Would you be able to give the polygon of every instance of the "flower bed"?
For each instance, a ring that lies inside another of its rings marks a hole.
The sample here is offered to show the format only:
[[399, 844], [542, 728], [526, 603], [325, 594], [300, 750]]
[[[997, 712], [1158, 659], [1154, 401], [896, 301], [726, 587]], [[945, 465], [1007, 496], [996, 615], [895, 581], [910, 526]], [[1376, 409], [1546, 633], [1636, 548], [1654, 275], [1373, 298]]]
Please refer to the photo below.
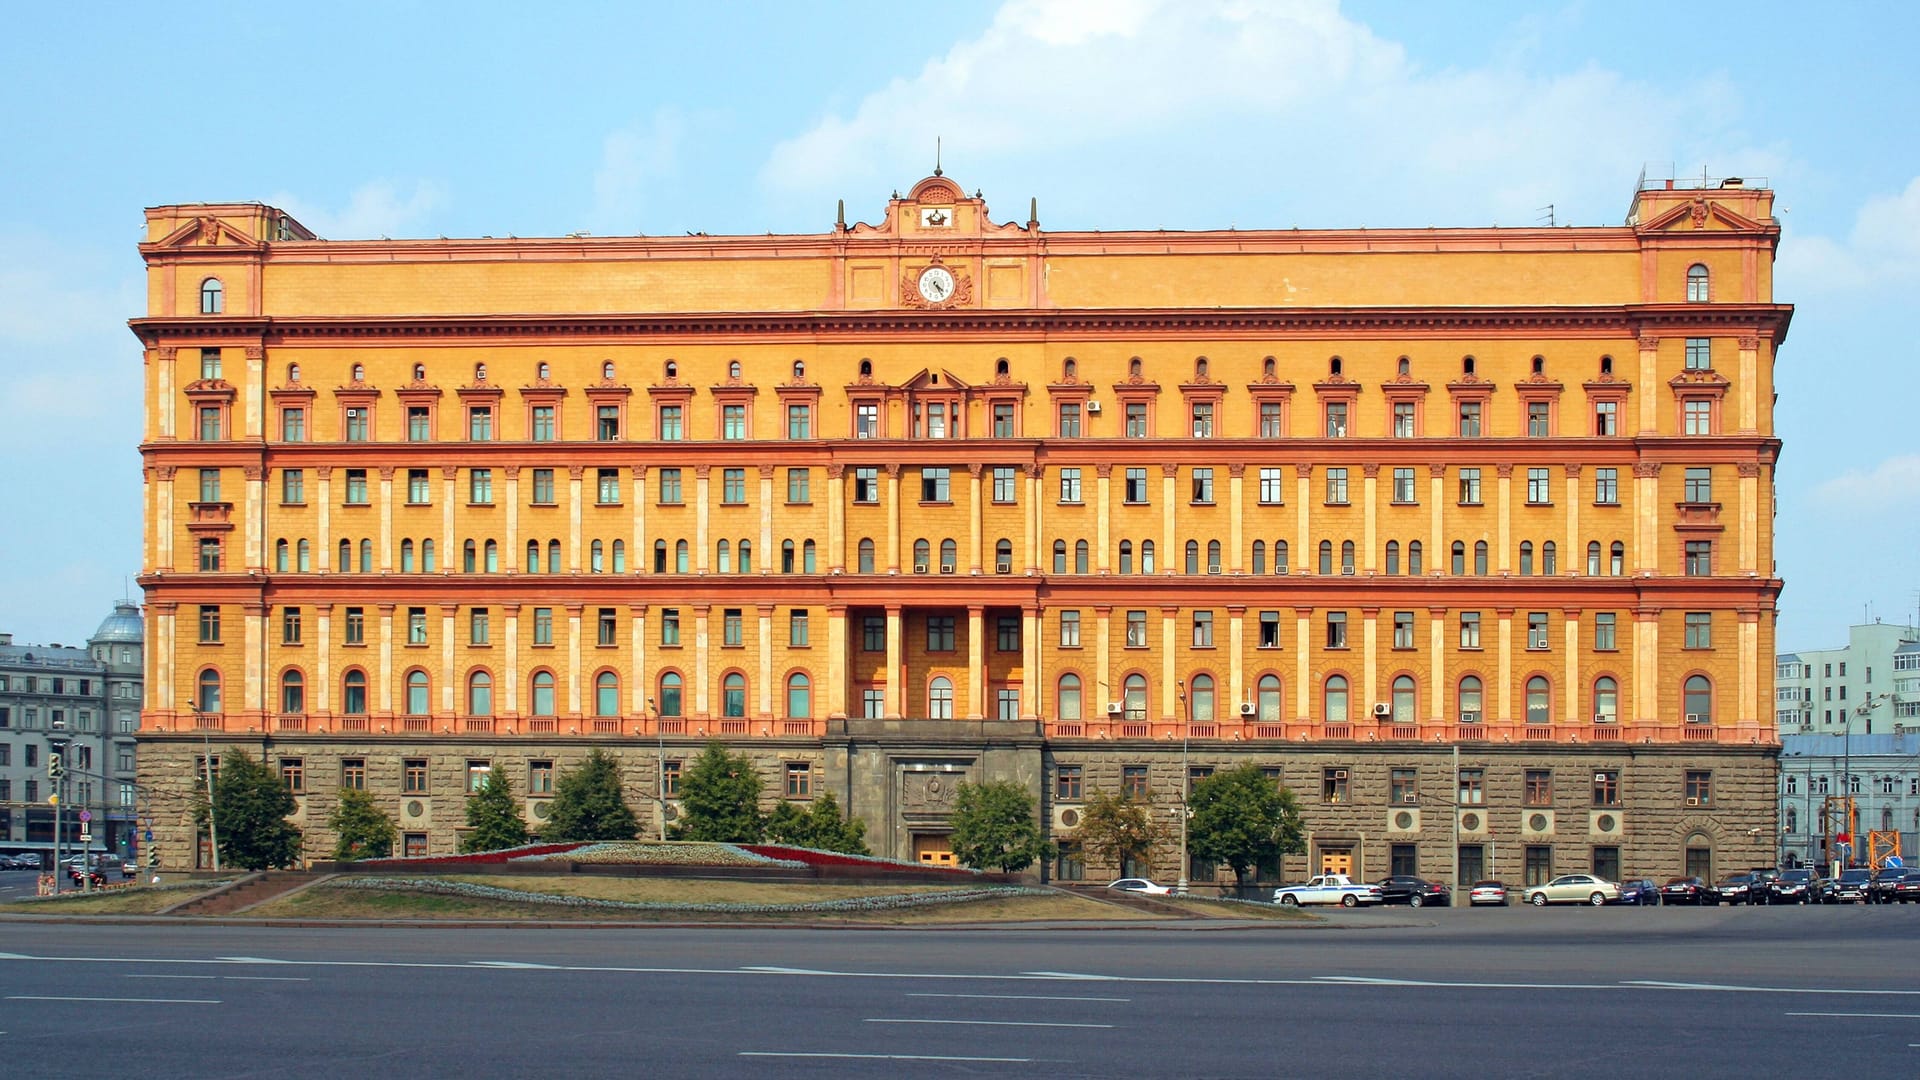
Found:
[[954, 867], [938, 867], [911, 861], [874, 856], [822, 851], [776, 845], [750, 844], [738, 846], [749, 852], [774, 859], [788, 860], [806, 865], [823, 866], [850, 866], [946, 873], [965, 878], [978, 877], [978, 871]]
[[525, 892], [493, 886], [418, 878], [339, 878], [324, 882], [318, 887], [428, 893], [477, 899], [619, 911], [707, 913], [712, 914], [772, 914], [851, 913], [896, 910], [1026, 895], [1050, 895], [1049, 890], [1024, 887], [983, 887], [945, 892], [858, 897], [785, 904], [691, 903], [624, 901]]
[[404, 869], [412, 867], [452, 865], [476, 865], [507, 862], [522, 858], [568, 852], [587, 845], [581, 842], [537, 843], [485, 852], [438, 856], [423, 856], [362, 860], [343, 865], [366, 869]]
[[748, 850], [738, 845], [705, 842], [624, 841], [589, 844], [556, 853], [533, 852], [515, 856], [515, 863], [566, 862], [603, 865], [635, 865], [805, 868], [803, 862]]

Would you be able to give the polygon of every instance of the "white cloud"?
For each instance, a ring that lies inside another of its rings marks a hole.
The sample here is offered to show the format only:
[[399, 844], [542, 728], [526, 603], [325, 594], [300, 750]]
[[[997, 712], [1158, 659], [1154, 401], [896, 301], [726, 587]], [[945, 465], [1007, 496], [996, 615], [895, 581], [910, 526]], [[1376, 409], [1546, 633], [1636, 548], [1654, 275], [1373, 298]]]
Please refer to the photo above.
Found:
[[[1445, 224], [1532, 224], [1537, 206], [1555, 201], [1562, 222], [1617, 223], [1625, 214], [1632, 170], [1649, 158], [1699, 157], [1751, 175], [1774, 160], [1726, 129], [1741, 109], [1737, 95], [1720, 80], [1659, 88], [1598, 67], [1541, 77], [1507, 66], [1426, 72], [1411, 62], [1402, 47], [1346, 16], [1329, 0], [1131, 0], [1126, 4], [1011, 0], [979, 36], [955, 44], [911, 77], [896, 80], [776, 147], [761, 172], [766, 186], [808, 196], [890, 182], [924, 171], [935, 134], [943, 135], [953, 172], [990, 172], [993, 163], [1060, 157], [1085, 180], [1101, 170], [1124, 169], [1126, 184], [1159, 186], [1158, 206], [1179, 201], [1179, 192], [1234, 183], [1268, 191], [1273, 214], [1299, 207], [1302, 191], [1376, 209], [1375, 225], [1426, 224], [1431, 218], [1387, 220], [1396, 213], [1446, 215]], [[1350, 219], [1305, 224], [1352, 225]]]
[[675, 109], [660, 109], [647, 123], [638, 123], [611, 133], [603, 140], [601, 161], [594, 175], [594, 203], [593, 220], [595, 228], [604, 231], [637, 232], [636, 223], [645, 204], [647, 182], [677, 172], [680, 147], [686, 128], [685, 118]]
[[1854, 292], [1860, 289], [1910, 285], [1920, 271], [1920, 176], [1916, 176], [1901, 193], [1870, 196], [1857, 212], [1852, 229], [1845, 240], [1816, 235], [1791, 237], [1782, 243], [1776, 269], [1782, 295], [1798, 295], [1813, 292]]
[[268, 203], [285, 210], [321, 238], [336, 240], [371, 239], [384, 236], [404, 236], [418, 233], [422, 222], [445, 202], [445, 192], [439, 184], [425, 180], [416, 180], [404, 196], [392, 181], [376, 180], [363, 185], [351, 194], [345, 207], [333, 209], [291, 193], [281, 192], [269, 198]]
[[1820, 501], [1865, 511], [1876, 507], [1884, 509], [1911, 502], [1920, 502], [1920, 454], [1905, 454], [1886, 458], [1867, 470], [1851, 470], [1823, 481], [1814, 490], [1814, 497]]

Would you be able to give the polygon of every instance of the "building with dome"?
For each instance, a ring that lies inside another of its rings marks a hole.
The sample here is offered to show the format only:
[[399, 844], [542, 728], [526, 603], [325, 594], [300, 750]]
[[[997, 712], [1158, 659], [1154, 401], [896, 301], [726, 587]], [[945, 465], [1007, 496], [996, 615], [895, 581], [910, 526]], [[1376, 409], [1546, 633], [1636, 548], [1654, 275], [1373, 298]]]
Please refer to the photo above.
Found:
[[[144, 624], [137, 602], [123, 599], [84, 646], [15, 645], [10, 634], [0, 633], [0, 851], [51, 851], [55, 831], [54, 788], [47, 766], [53, 743], [65, 744], [63, 844], [78, 846], [84, 827], [93, 848], [132, 857], [137, 854], [138, 824], [145, 806], [136, 783], [136, 738], [142, 709], [145, 665]], [[84, 809], [91, 820], [83, 825], [78, 816]]]
[[140, 755], [167, 866], [196, 863], [190, 793], [207, 752], [265, 757], [294, 789], [312, 857], [331, 850], [325, 822], [343, 787], [374, 793], [414, 854], [454, 851], [476, 779], [501, 766], [540, 824], [557, 775], [597, 746], [615, 753], [651, 831], [675, 814], [679, 769], [712, 738], [756, 761], [770, 800], [833, 792], [883, 855], [946, 862], [955, 784], [1007, 778], [1032, 791], [1064, 877], [1186, 872], [1171, 838], [1141, 867], [1087, 865], [1073, 839], [1082, 801], [1097, 790], [1147, 801], [1172, 833], [1193, 778], [1250, 763], [1299, 795], [1309, 847], [1283, 869], [1534, 881], [1566, 871], [1662, 876], [1764, 866], [1775, 857], [1773, 368], [1792, 310], [1773, 301], [1773, 193], [1737, 179], [1646, 181], [1613, 227], [1058, 231], [992, 216], [985, 198], [936, 173], [883, 203], [877, 217], [798, 235], [326, 240], [263, 204], [170, 205], [147, 210], [148, 311], [131, 324], [144, 349], [147, 642], [153, 651]]

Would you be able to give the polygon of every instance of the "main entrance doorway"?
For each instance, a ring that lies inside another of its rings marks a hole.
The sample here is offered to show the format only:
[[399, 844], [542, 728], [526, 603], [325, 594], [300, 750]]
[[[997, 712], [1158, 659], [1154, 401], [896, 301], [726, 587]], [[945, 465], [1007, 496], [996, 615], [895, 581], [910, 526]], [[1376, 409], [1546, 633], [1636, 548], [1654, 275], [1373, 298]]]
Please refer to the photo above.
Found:
[[955, 857], [951, 849], [949, 836], [945, 834], [915, 834], [913, 840], [916, 861], [924, 865], [944, 867], [951, 867], [956, 865]]
[[1351, 875], [1353, 871], [1353, 852], [1351, 848], [1321, 849], [1319, 874], [1334, 874]]

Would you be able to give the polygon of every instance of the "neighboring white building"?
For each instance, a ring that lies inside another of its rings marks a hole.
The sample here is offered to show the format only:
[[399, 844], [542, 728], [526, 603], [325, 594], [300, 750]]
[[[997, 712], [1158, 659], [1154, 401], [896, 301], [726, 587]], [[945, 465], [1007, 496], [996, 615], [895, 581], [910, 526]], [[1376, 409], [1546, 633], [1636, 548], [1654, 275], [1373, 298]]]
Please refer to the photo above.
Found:
[[1776, 660], [1776, 719], [1780, 735], [1850, 733], [1861, 735], [1920, 732], [1920, 633], [1915, 627], [1878, 622], [1850, 627], [1848, 644], [1842, 648], [1781, 653]]
[[[1859, 735], [1782, 735], [1779, 790], [1780, 865], [1825, 865], [1839, 853], [1827, 851], [1821, 814], [1826, 797], [1850, 794], [1855, 798], [1861, 831], [1899, 831], [1902, 851], [1910, 863], [1920, 851], [1920, 733]], [[1865, 835], [1856, 840], [1852, 862], [1866, 862]], [[1834, 821], [1828, 831], [1838, 831]]]

